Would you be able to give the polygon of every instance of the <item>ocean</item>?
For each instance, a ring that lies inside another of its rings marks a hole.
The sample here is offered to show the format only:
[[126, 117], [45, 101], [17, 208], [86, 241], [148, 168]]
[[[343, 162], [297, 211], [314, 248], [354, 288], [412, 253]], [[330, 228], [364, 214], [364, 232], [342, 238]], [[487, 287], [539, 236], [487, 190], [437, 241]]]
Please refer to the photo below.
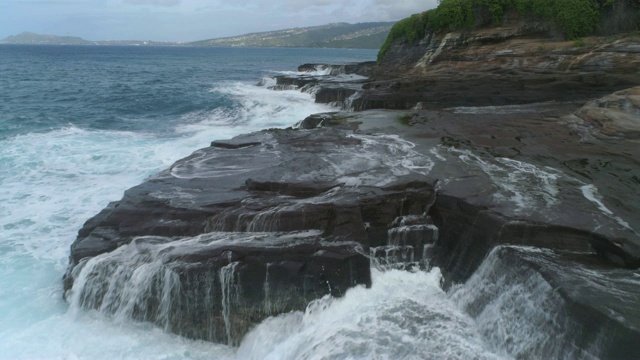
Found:
[[459, 302], [440, 288], [440, 270], [411, 272], [373, 270], [373, 288], [353, 288], [341, 299], [325, 298], [310, 305], [308, 311], [285, 314], [266, 320], [249, 333], [238, 348], [181, 338], [149, 324], [111, 318], [97, 312], [69, 307], [62, 297], [62, 277], [68, 264], [69, 248], [82, 224], [112, 201], [119, 200], [124, 191], [212, 141], [262, 129], [289, 126], [311, 114], [333, 110], [329, 105], [315, 104], [312, 95], [295, 91], [273, 91], [257, 84], [261, 79], [294, 70], [302, 63], [339, 63], [374, 60], [377, 51], [334, 49], [264, 49], [160, 47], [24, 46], [0, 46], [0, 293], [0, 359], [342, 359], [503, 358], [507, 352], [486, 340], [472, 318], [460, 309]]

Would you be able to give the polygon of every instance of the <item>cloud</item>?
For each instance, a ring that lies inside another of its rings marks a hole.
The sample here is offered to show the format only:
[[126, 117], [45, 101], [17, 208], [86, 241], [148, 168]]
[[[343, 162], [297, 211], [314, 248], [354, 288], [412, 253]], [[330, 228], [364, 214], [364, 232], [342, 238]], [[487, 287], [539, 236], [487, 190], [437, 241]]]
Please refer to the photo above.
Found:
[[134, 5], [145, 5], [162, 6], [166, 7], [175, 6], [180, 4], [182, 0], [124, 0], [124, 3], [126, 3]]

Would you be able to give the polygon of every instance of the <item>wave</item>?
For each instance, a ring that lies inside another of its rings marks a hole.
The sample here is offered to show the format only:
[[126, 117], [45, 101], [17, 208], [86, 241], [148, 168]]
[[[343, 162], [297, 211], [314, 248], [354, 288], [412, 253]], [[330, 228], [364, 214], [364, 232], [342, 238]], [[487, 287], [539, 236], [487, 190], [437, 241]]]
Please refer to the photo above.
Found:
[[239, 359], [376, 359], [468, 358], [481, 359], [500, 359], [484, 343], [473, 320], [454, 305], [440, 287], [441, 275], [439, 269], [435, 268], [428, 272], [411, 272], [396, 270], [382, 272], [372, 269], [373, 285], [370, 289], [359, 287], [350, 289], [343, 298], [335, 299], [327, 296], [310, 304], [305, 312], [293, 312], [268, 319], [259, 325], [244, 338], [235, 357]]

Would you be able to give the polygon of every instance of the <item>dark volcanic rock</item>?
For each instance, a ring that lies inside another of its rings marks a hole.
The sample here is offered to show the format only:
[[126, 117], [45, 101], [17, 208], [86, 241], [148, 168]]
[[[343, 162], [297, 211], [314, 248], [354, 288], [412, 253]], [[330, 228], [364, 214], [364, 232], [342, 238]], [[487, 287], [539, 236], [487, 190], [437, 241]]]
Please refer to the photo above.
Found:
[[240, 148], [260, 145], [262, 144], [259, 142], [253, 141], [255, 142], [248, 141], [250, 142], [242, 141], [236, 141], [232, 140], [217, 140], [212, 142], [211, 145], [213, 147], [225, 149], [238, 149]]
[[349, 112], [330, 112], [326, 113], [320, 113], [311, 115], [294, 125], [294, 128], [304, 129], [308, 130], [323, 127], [332, 127], [350, 130], [357, 130], [359, 125], [363, 122], [356, 120], [357, 116]]
[[325, 64], [304, 64], [299, 66], [298, 69], [299, 72], [325, 72], [329, 75], [354, 74], [364, 76], [369, 76], [373, 69], [377, 63], [374, 61], [368, 61], [370, 62], [350, 63], [337, 65]]
[[[369, 242], [385, 246], [392, 237], [390, 230], [400, 227], [400, 217], [424, 215], [435, 196], [431, 182], [419, 171], [409, 171], [398, 158], [407, 164], [420, 161], [404, 141], [393, 136], [354, 134], [334, 129], [318, 129], [313, 131], [293, 130], [269, 130], [214, 143], [212, 147], [199, 150], [143, 183], [127, 191], [121, 201], [112, 204], [85, 224], [71, 248], [70, 266], [65, 279], [66, 297], [77, 306], [95, 308], [116, 316], [125, 312], [135, 319], [154, 322], [173, 332], [191, 337], [236, 344], [250, 327], [268, 316], [292, 310], [301, 310], [312, 300], [327, 294], [339, 296], [354, 285], [370, 286]], [[414, 242], [415, 251], [421, 253], [425, 244]], [[138, 283], [143, 275], [148, 286]]]
[[471, 70], [467, 72], [461, 71], [457, 74], [435, 74], [431, 76], [416, 75], [387, 80], [377, 80], [366, 83], [363, 92], [353, 103], [353, 109], [357, 111], [372, 109], [385, 109], [404, 110], [413, 108], [420, 103], [423, 109], [438, 109], [462, 106], [501, 106], [556, 101], [566, 102], [575, 101], [584, 101], [639, 84], [640, 78], [626, 76], [613, 73], [590, 75], [572, 73], [560, 74], [538, 75], [523, 73], [502, 74], [480, 73]]
[[304, 309], [309, 302], [326, 294], [342, 296], [348, 288], [358, 285], [370, 286], [369, 260], [362, 256], [362, 245], [348, 242], [331, 243], [322, 238], [318, 231], [298, 233], [210, 233], [192, 238], [140, 237], [110, 253], [83, 262], [73, 270], [73, 275], [80, 283], [75, 285], [69, 297], [72, 305], [98, 309], [111, 315], [125, 314], [136, 320], [153, 322], [167, 330], [184, 336], [235, 345], [252, 326], [269, 316], [290, 311]]
[[287, 76], [284, 75], [275, 77], [276, 81], [276, 86], [283, 87], [290, 87], [301, 88], [305, 86], [315, 84], [320, 81], [321, 77], [313, 76], [306, 76], [302, 75], [294, 76]]
[[322, 86], [315, 92], [315, 98], [317, 103], [341, 103], [345, 102], [348, 98], [358, 93], [360, 86], [357, 86], [356, 88], [344, 86]]
[[360, 93], [363, 83], [368, 79], [362, 75], [370, 73], [375, 63], [373, 62], [339, 65], [306, 64], [299, 67], [299, 71], [304, 74], [298, 75], [285, 75], [276, 77], [276, 86], [271, 88], [276, 90], [285, 89], [299, 89], [304, 92], [310, 92], [314, 94], [316, 103], [335, 104], [347, 110], [351, 109], [353, 101]]
[[[429, 175], [440, 179], [437, 200], [429, 212], [440, 232], [437, 244], [438, 251], [442, 251], [436, 264], [451, 271], [450, 278], [460, 282], [470, 276], [489, 250], [499, 244], [517, 244], [571, 251], [597, 251], [612, 263], [631, 268], [640, 267], [640, 237], [636, 229], [640, 228], [639, 208], [640, 190], [637, 180], [640, 176], [639, 152], [632, 139], [623, 138], [599, 140], [589, 136], [591, 130], [567, 122], [563, 115], [570, 112], [578, 105], [555, 103], [543, 103], [522, 106], [454, 108], [449, 111], [414, 111], [412, 117], [414, 125], [406, 129], [407, 140], [442, 145], [437, 149], [438, 159]], [[427, 146], [422, 152], [430, 151]]]
[[[422, 255], [431, 266], [441, 267], [446, 286], [455, 301], [474, 318], [487, 342], [516, 358], [532, 356], [547, 358], [623, 358], [640, 353], [636, 340], [640, 334], [640, 314], [636, 305], [639, 295], [640, 237], [636, 229], [640, 228], [640, 188], [637, 181], [640, 176], [639, 151], [634, 136], [597, 136], [601, 129], [586, 122], [568, 121], [566, 116], [582, 104], [550, 102], [518, 106], [460, 107], [442, 111], [416, 110], [409, 112], [371, 111], [352, 114], [350, 120], [361, 122], [361, 132], [376, 126], [394, 126], [383, 131], [396, 133], [414, 144], [413, 150], [432, 161], [428, 176], [438, 178], [435, 202], [430, 206], [427, 217], [405, 221], [408, 236], [397, 238], [384, 234], [379, 249], [375, 229], [368, 229], [372, 254], [384, 264]], [[634, 110], [625, 105], [634, 92], [630, 90], [591, 103]], [[424, 241], [423, 255], [388, 245], [417, 244]]]
[[[635, 229], [640, 228], [638, 202], [630, 199], [639, 199], [640, 155], [632, 139], [608, 137], [605, 142], [592, 137], [584, 142], [593, 129], [568, 121], [564, 115], [575, 110], [577, 103], [539, 103], [519, 106], [489, 107], [462, 107], [441, 111], [417, 110], [409, 113], [377, 112], [351, 113], [347, 122], [360, 122], [362, 127], [394, 124], [396, 128], [387, 130], [399, 134], [416, 145], [415, 150], [434, 164], [427, 175], [439, 179], [437, 199], [428, 212], [440, 232], [432, 252], [432, 265], [441, 266], [449, 282], [465, 281], [473, 273], [489, 251], [499, 244], [518, 244], [567, 251], [596, 252], [602, 255], [602, 262], [633, 268], [640, 266], [640, 237]], [[326, 119], [342, 117], [344, 113], [326, 114], [322, 124], [332, 124]]]

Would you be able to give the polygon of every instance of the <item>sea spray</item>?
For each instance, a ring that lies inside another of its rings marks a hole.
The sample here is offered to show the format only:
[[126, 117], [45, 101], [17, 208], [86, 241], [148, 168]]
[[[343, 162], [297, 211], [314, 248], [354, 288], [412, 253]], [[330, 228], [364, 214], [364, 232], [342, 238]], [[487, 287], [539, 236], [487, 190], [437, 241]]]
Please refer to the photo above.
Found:
[[441, 274], [437, 268], [429, 272], [412, 272], [393, 270], [382, 272], [373, 270], [373, 286], [369, 289], [358, 287], [350, 289], [343, 298], [336, 299], [327, 297], [312, 302], [305, 311], [283, 314], [266, 320], [245, 336], [236, 355], [238, 359], [321, 359], [344, 358], [364, 359], [377, 358], [423, 358], [426, 353], [433, 358], [459, 358], [500, 359], [484, 345], [472, 319], [458, 309], [448, 300], [448, 296], [440, 287]]
[[232, 262], [220, 269], [220, 281], [222, 292], [222, 296], [221, 300], [222, 304], [222, 312], [227, 338], [227, 344], [230, 346], [234, 345], [234, 338], [232, 335], [232, 328], [231, 319], [232, 307], [238, 300], [240, 296], [239, 291], [239, 287], [236, 283], [238, 280], [235, 271], [239, 263], [240, 262]]
[[67, 296], [72, 310], [77, 311], [82, 308], [99, 310], [101, 313], [108, 314], [121, 321], [132, 319], [151, 321], [169, 331], [169, 318], [171, 309], [180, 292], [180, 282], [177, 274], [165, 265], [161, 254], [163, 246], [153, 246], [162, 239], [158, 238], [144, 237], [136, 239], [129, 245], [121, 247], [112, 252], [83, 261], [73, 269], [74, 285]]
[[480, 267], [466, 283], [453, 288], [450, 295], [453, 302], [474, 318], [480, 332], [490, 347], [495, 351], [505, 356], [519, 358], [531, 356], [556, 359], [597, 358], [597, 342], [580, 345], [580, 337], [584, 335], [579, 326], [567, 312], [565, 301], [559, 292], [535, 269], [534, 265], [527, 263], [530, 254], [534, 262], [545, 262], [545, 256], [554, 256], [551, 250], [521, 247], [496, 247], [487, 257]]

